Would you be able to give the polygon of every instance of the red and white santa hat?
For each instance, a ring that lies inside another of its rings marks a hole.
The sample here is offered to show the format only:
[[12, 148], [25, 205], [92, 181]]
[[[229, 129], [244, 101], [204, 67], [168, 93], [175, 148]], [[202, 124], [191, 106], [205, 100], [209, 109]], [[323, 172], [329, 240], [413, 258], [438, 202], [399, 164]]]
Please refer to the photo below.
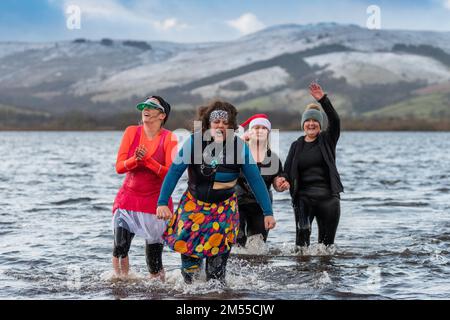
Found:
[[260, 125], [266, 127], [270, 132], [271, 128], [271, 123], [269, 120], [267, 115], [265, 114], [258, 114], [254, 115], [241, 124], [242, 127], [249, 125], [249, 129], [251, 130], [253, 126]]

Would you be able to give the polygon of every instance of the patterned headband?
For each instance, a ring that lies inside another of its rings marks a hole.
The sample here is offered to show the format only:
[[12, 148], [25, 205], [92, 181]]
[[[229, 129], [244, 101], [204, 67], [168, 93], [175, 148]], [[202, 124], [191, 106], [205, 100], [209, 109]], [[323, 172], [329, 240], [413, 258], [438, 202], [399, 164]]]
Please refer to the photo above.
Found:
[[215, 122], [213, 121], [219, 120], [228, 121], [228, 112], [227, 112], [223, 110], [213, 110], [215, 111], [211, 112], [209, 120], [211, 122]]

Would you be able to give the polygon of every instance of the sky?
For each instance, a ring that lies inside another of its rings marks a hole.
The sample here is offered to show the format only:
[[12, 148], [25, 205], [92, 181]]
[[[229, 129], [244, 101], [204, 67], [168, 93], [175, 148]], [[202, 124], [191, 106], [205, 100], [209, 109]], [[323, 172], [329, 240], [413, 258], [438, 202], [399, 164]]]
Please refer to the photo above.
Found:
[[19, 41], [42, 42], [85, 38], [96, 40], [104, 38], [146, 40], [158, 40], [178, 42], [203, 42], [232, 40], [271, 26], [286, 24], [305, 24], [325, 22], [333, 22], [345, 24], [354, 24], [365, 27], [371, 14], [366, 9], [371, 5], [377, 5], [380, 9], [380, 28], [385, 29], [450, 31], [450, 0], [429, 0], [417, 1], [395, 0], [317, 0], [311, 1], [289, 0], [66, 0], [0, 0], [0, 41]]

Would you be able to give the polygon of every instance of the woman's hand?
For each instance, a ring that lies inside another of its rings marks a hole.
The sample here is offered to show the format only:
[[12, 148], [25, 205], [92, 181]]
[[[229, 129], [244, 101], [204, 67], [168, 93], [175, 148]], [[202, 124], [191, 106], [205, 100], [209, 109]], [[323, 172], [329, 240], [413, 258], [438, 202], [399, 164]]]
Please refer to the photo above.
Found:
[[283, 192], [290, 189], [290, 185], [288, 181], [285, 181], [281, 186], [281, 191]]
[[169, 220], [173, 217], [173, 213], [169, 208], [168, 206], [158, 206], [156, 215], [158, 219]]
[[274, 181], [274, 187], [277, 192], [282, 192], [288, 190], [290, 187], [290, 185], [288, 181], [283, 177], [276, 177]]
[[247, 142], [251, 139], [250, 138], [251, 134], [249, 130], [247, 131], [243, 134], [242, 139]]
[[144, 158], [147, 152], [147, 150], [145, 146], [143, 145], [141, 145], [137, 148], [136, 149], [134, 154], [135, 156], [137, 161], [142, 161]]
[[325, 94], [320, 85], [315, 82], [312, 82], [309, 87], [310, 93], [312, 97], [318, 101], [322, 99], [323, 98]]
[[270, 230], [276, 227], [276, 222], [273, 216], [265, 216], [264, 221], [265, 228], [266, 230]]

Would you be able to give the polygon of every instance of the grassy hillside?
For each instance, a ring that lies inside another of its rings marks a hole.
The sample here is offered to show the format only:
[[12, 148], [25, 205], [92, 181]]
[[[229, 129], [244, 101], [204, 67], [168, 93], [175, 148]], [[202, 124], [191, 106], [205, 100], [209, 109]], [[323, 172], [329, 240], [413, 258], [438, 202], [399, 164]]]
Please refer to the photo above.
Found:
[[431, 94], [423, 95], [411, 98], [401, 102], [394, 104], [369, 112], [362, 114], [367, 117], [386, 117], [405, 118], [434, 119], [438, 120], [444, 118], [450, 119], [450, 94], [446, 93], [433, 93]]
[[[309, 104], [314, 102], [314, 101], [306, 90], [301, 90], [293, 92], [284, 91], [275, 94], [262, 96], [244, 101], [236, 104], [239, 111], [252, 110], [250, 109], [259, 110], [260, 112], [281, 111], [285, 111], [291, 113], [297, 113], [299, 114], [304, 111], [305, 107]], [[352, 102], [346, 96], [335, 93], [331, 97], [333, 105], [341, 116], [347, 116], [352, 114]]]
[[12, 106], [1, 104], [0, 105], [0, 116], [2, 117], [17, 116], [26, 116], [30, 117], [34, 116], [43, 117], [49, 116], [49, 114], [48, 113], [34, 110], [26, 109], [28, 108], [23, 108]]

